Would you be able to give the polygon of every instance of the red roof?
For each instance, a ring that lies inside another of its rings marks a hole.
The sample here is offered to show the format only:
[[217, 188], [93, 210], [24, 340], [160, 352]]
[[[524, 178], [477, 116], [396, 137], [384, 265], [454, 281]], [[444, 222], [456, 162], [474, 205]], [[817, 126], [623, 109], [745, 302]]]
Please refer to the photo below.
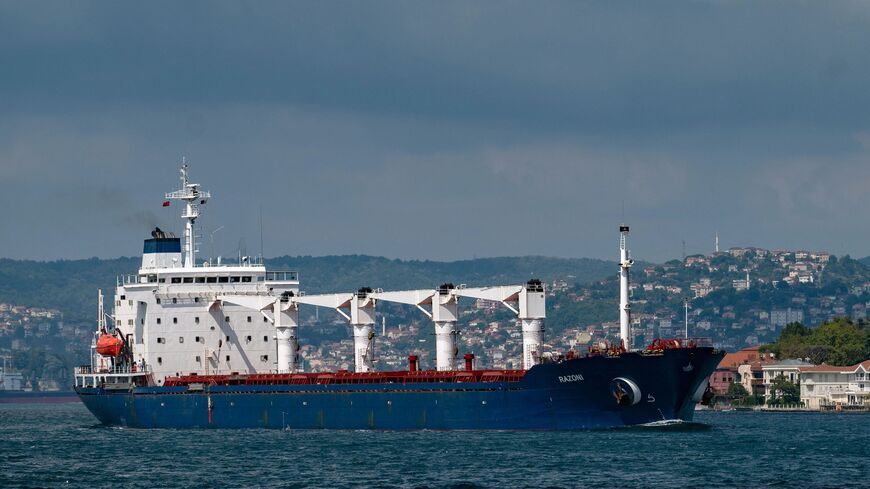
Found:
[[800, 372], [820, 372], [843, 373], [852, 373], [856, 371], [861, 367], [866, 371], [870, 372], [870, 359], [851, 366], [835, 366], [824, 364], [825, 363], [819, 365], [807, 367], [801, 367]]
[[722, 369], [735, 369], [741, 365], [754, 363], [756, 362], [765, 361], [759, 351], [759, 347], [756, 346], [743, 349], [737, 352], [729, 353], [724, 356], [717, 368]]

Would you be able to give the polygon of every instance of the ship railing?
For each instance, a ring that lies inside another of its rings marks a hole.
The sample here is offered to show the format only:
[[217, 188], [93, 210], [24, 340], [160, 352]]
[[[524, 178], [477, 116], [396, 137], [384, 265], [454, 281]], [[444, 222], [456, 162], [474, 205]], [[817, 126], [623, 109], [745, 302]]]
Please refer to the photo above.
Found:
[[298, 281], [298, 272], [290, 270], [266, 270], [266, 276], [265, 280], [268, 282], [273, 281]]
[[109, 368], [95, 368], [90, 365], [84, 365], [75, 367], [75, 375], [143, 375], [151, 373], [151, 368], [147, 365], [143, 367], [138, 365], [128, 366], [117, 366]]
[[145, 278], [138, 275], [132, 274], [124, 274], [116, 277], [116, 286], [146, 283]]

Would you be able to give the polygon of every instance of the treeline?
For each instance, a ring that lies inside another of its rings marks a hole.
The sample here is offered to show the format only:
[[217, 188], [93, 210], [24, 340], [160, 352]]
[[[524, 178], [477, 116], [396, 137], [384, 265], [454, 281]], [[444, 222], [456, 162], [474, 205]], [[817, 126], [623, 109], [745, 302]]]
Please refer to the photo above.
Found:
[[799, 323], [791, 323], [784, 328], [776, 342], [762, 347], [763, 351], [773, 352], [777, 358], [784, 358], [805, 359], [815, 364], [825, 363], [830, 365], [843, 366], [853, 365], [870, 358], [870, 323], [862, 318], [856, 322], [848, 318], [837, 318], [825, 322], [816, 328], [809, 328]]

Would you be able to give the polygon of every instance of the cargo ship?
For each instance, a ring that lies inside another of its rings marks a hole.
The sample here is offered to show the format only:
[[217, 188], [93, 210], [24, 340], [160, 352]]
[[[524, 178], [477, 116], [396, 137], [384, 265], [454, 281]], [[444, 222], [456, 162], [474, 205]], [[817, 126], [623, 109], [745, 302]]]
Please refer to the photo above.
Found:
[[[522, 284], [475, 287], [445, 283], [430, 289], [391, 291], [362, 287], [354, 292], [311, 295], [300, 293], [297, 271], [267, 269], [260, 258], [241, 257], [235, 265], [197, 259], [195, 223], [211, 195], [189, 180], [187, 164], [182, 164], [180, 188], [165, 195], [164, 207], [179, 200], [185, 227], [182, 238], [156, 228], [144, 242], [140, 271], [117, 279], [111, 314], [107, 313], [101, 292], [98, 297], [98, 320], [91, 347], [91, 363], [75, 368], [75, 391], [88, 409], [105, 425], [144, 428], [435, 429], [517, 429], [540, 430], [606, 428], [691, 420], [696, 405], [704, 400], [708, 378], [724, 354], [702, 339], [658, 339], [645, 348], [631, 349], [630, 330], [628, 226], [620, 226], [620, 340], [593, 344], [584, 351], [548, 352], [544, 341], [546, 310], [545, 287], [539, 279]], [[515, 314], [522, 339], [522, 369], [478, 369], [472, 351], [459, 357], [458, 303], [461, 298], [496, 302]], [[433, 322], [436, 363], [433, 369], [421, 369], [417, 355], [409, 354], [407, 370], [377, 371], [375, 356], [375, 307], [382, 302], [412, 305]], [[310, 306], [331, 308], [348, 322], [353, 333], [354, 371], [304, 372], [298, 354], [299, 308]]]

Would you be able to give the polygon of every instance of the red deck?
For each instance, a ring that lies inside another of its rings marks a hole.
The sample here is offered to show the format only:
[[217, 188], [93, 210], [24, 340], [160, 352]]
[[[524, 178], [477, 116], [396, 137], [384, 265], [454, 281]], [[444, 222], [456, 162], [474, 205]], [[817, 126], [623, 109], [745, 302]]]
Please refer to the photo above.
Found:
[[324, 373], [266, 374], [230, 375], [190, 375], [166, 378], [164, 386], [185, 386], [196, 383], [212, 385], [300, 385], [392, 383], [397, 384], [443, 382], [518, 382], [524, 375], [526, 370], [476, 370], [474, 371], [403, 371], [358, 373], [348, 372]]

